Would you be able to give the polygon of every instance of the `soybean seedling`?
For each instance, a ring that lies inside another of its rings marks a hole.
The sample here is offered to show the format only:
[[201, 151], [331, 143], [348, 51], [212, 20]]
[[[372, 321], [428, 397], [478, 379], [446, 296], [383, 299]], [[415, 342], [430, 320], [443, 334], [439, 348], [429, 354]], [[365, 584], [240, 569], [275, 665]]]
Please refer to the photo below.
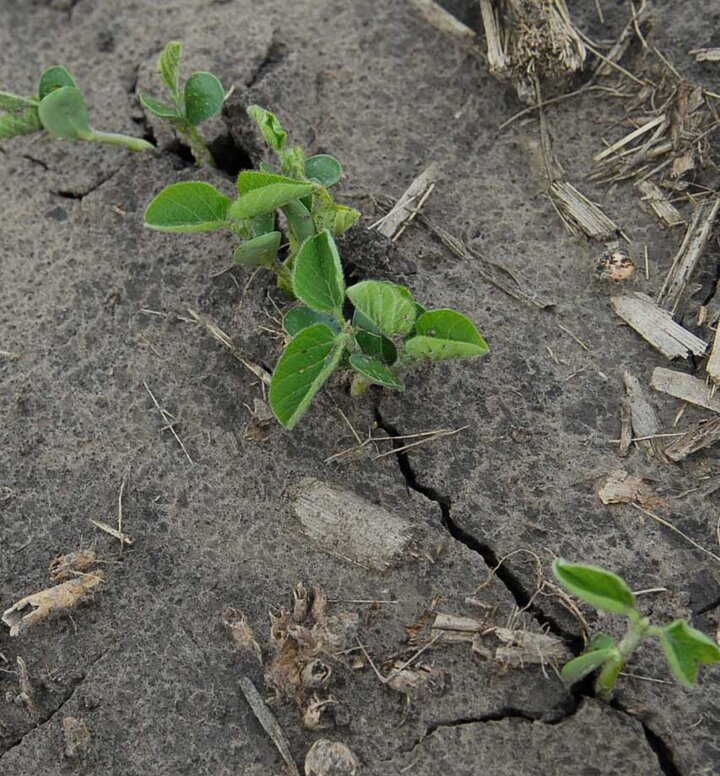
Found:
[[599, 669], [595, 685], [596, 693], [602, 697], [610, 696], [625, 663], [641, 642], [648, 637], [658, 637], [671, 672], [680, 683], [689, 688], [695, 684], [699, 666], [720, 662], [720, 647], [701, 632], [691, 627], [685, 620], [679, 619], [661, 627], [653, 625], [637, 611], [633, 594], [624, 580], [611, 572], [594, 566], [569, 563], [563, 560], [556, 560], [553, 566], [554, 575], [566, 589], [600, 611], [624, 615], [627, 619], [627, 631], [618, 643], [603, 633], [595, 634], [585, 652], [562, 666], [561, 677], [570, 686]]
[[[237, 179], [238, 197], [233, 200], [211, 185], [203, 182], [187, 182], [172, 184], [159, 193], [148, 206], [145, 213], [145, 226], [165, 231], [186, 233], [210, 231], [225, 228], [230, 230], [242, 241], [234, 253], [235, 260], [241, 265], [266, 267], [277, 275], [278, 286], [293, 295], [292, 271], [296, 256], [305, 241], [327, 230], [334, 236], [341, 234], [356, 222], [360, 215], [355, 209], [335, 203], [327, 189], [340, 180], [343, 168], [334, 157], [323, 154], [307, 157], [299, 147], [287, 148], [287, 134], [275, 115], [257, 106], [251, 106], [248, 111], [279, 160], [280, 172], [264, 163], [259, 170], [241, 171]], [[281, 257], [282, 234], [278, 228], [278, 212], [283, 213], [287, 229], [287, 256]]]
[[[458, 312], [449, 309], [427, 310], [417, 303], [407, 288], [384, 281], [365, 280], [347, 288], [337, 248], [330, 230], [326, 229], [306, 239], [296, 256], [292, 278], [294, 293], [302, 304], [291, 308], [284, 318], [284, 328], [291, 337], [273, 372], [269, 393], [270, 405], [276, 417], [284, 427], [293, 428], [307, 409], [314, 397], [336, 368], [345, 361], [354, 373], [352, 393], [359, 394], [371, 384], [403, 391], [401, 372], [413, 364], [427, 360], [442, 360], [482, 356], [489, 352], [486, 343], [470, 320]], [[345, 317], [346, 299], [355, 309], [349, 319]]]
[[65, 140], [81, 140], [125, 147], [133, 151], [143, 151], [153, 149], [153, 145], [143, 139], [115, 133], [102, 132], [91, 128], [89, 122], [89, 110], [82, 94], [68, 70], [60, 66], [55, 66], [45, 70], [40, 79], [37, 97], [24, 97], [0, 91], [0, 139], [8, 139], [18, 136], [31, 134], [45, 130], [53, 137]]
[[180, 88], [179, 72], [182, 49], [182, 43], [173, 41], [167, 44], [158, 59], [157, 70], [159, 76], [169, 92], [171, 104], [159, 101], [147, 93], [141, 93], [139, 97], [142, 105], [154, 115], [170, 123], [180, 138], [188, 144], [198, 165], [207, 164], [214, 166], [214, 160], [198, 128], [203, 123], [218, 113], [221, 109], [226, 97], [221, 83], [217, 77], [211, 73], [202, 71], [193, 73], [186, 82], [183, 89]]

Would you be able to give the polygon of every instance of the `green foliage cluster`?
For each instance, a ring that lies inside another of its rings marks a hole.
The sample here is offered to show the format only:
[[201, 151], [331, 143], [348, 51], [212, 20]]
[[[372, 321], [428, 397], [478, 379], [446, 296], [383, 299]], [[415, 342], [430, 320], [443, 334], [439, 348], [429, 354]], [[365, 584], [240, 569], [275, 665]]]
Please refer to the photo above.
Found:
[[[354, 224], [360, 215], [355, 209], [336, 203], [328, 191], [343, 176], [340, 162], [326, 154], [307, 157], [299, 146], [288, 147], [288, 135], [275, 115], [256, 105], [247, 109], [278, 160], [279, 170], [264, 164], [260, 170], [241, 171], [237, 179], [238, 196], [232, 199], [204, 181], [170, 184], [152, 200], [145, 213], [146, 226], [172, 232], [200, 232], [228, 228], [242, 240], [234, 255], [239, 264], [266, 267], [277, 274], [279, 286], [302, 303], [288, 311], [283, 324], [291, 339], [273, 372], [269, 402], [279, 422], [293, 429], [322, 385], [337, 367], [345, 365], [354, 371], [353, 393], [359, 394], [371, 384], [403, 390], [401, 374], [406, 367], [423, 360], [439, 360], [483, 356], [489, 348], [470, 320], [454, 310], [425, 310], [404, 287], [387, 282], [367, 280], [347, 288], [335, 238]], [[277, 224], [281, 213], [287, 228], [287, 246], [283, 246], [283, 236]]]
[[145, 151], [155, 147], [144, 139], [113, 133], [102, 132], [91, 128], [89, 120], [89, 110], [82, 93], [68, 70], [61, 66], [55, 66], [45, 70], [40, 78], [37, 97], [23, 97], [5, 92], [0, 93], [0, 140], [45, 131], [55, 138], [66, 140], [82, 140], [126, 147], [133, 151]]
[[671, 671], [678, 681], [689, 688], [695, 684], [700, 664], [720, 663], [720, 647], [701, 632], [693, 628], [684, 620], [678, 619], [665, 626], [654, 626], [636, 610], [634, 595], [621, 577], [598, 567], [557, 560], [552, 567], [556, 577], [566, 589], [600, 611], [624, 615], [627, 619], [627, 631], [619, 643], [603, 633], [596, 634], [582, 654], [565, 664], [560, 675], [570, 686], [599, 669], [595, 685], [597, 694], [603, 698], [611, 695], [620, 673], [627, 660], [641, 642], [648, 637], [657, 637]]
[[198, 129], [199, 125], [216, 115], [221, 109], [226, 97], [221, 83], [217, 77], [211, 73], [202, 71], [193, 73], [186, 81], [184, 88], [180, 89], [180, 63], [182, 52], [181, 42], [172, 41], [166, 45], [158, 60], [157, 71], [170, 96], [170, 104], [158, 100], [145, 92], [139, 95], [142, 105], [154, 115], [170, 123], [180, 138], [188, 144], [198, 165], [207, 164], [214, 166], [214, 160]]

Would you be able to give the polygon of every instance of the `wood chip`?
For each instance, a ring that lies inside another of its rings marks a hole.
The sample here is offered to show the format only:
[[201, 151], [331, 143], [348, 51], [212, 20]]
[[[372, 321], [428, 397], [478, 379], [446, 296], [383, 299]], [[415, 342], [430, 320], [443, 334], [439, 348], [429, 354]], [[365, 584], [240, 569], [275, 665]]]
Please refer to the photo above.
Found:
[[60, 582], [77, 577], [79, 573], [83, 573], [87, 572], [97, 564], [97, 554], [91, 549], [73, 552], [53, 559], [49, 565], [49, 575], [51, 580], [55, 582]]
[[620, 503], [637, 503], [648, 508], [661, 506], [665, 503], [664, 499], [660, 498], [650, 484], [641, 478], [634, 476], [623, 470], [615, 470], [609, 474], [607, 479], [598, 490], [598, 496], [604, 505]]
[[349, 491], [313, 478], [305, 478], [296, 486], [292, 500], [293, 510], [300, 521], [303, 532], [317, 546], [325, 551], [359, 564], [381, 570], [385, 569], [401, 558], [409, 544], [411, 532], [410, 521]]
[[438, 613], [432, 625], [431, 636], [442, 635], [443, 639], [443, 643], [450, 642], [472, 642], [477, 634], [482, 632], [488, 628], [487, 621], [475, 618], [442, 613]]
[[626, 370], [623, 376], [626, 393], [626, 398], [629, 406], [631, 422], [634, 437], [642, 439], [634, 443], [649, 453], [660, 452], [658, 441], [646, 437], [652, 437], [660, 432], [661, 427], [652, 404], [647, 393], [638, 380], [633, 374]]
[[239, 679], [239, 684], [245, 698], [260, 723], [275, 745], [287, 766], [289, 776], [300, 776], [300, 772], [292, 756], [289, 742], [283, 731], [272, 712], [260, 695], [252, 681], [244, 676]]
[[104, 573], [100, 570], [96, 570], [89, 574], [63, 583], [53, 587], [30, 595], [20, 600], [2, 614], [2, 622], [10, 627], [10, 636], [14, 637], [32, 626], [45, 620], [55, 611], [68, 611], [89, 596], [91, 590], [104, 581]]
[[704, 381], [689, 374], [664, 368], [655, 368], [651, 380], [651, 386], [657, 390], [692, 404], [720, 413], [720, 394], [712, 396], [709, 388]]
[[715, 384], [720, 384], [720, 326], [718, 326], [716, 331], [710, 356], [706, 366], [706, 371]]
[[471, 42], [476, 38], [475, 32], [457, 19], [440, 5], [432, 0], [412, 0], [412, 2], [428, 23], [440, 31], [450, 35], [462, 41]]
[[[495, 627], [474, 638], [472, 645], [473, 652], [481, 658], [494, 661], [509, 667], [521, 668], [527, 665], [559, 665], [570, 659], [572, 655], [562, 639], [548, 632], [500, 627]], [[491, 636], [500, 643], [488, 643]]]
[[682, 215], [674, 206], [660, 187], [648, 179], [637, 183], [637, 187], [643, 196], [643, 200], [647, 202], [659, 218], [665, 222], [670, 228], [684, 223], [684, 219]]
[[705, 200], [698, 205], [681, 246], [675, 258], [657, 299], [659, 305], [675, 312], [687, 288], [688, 284], [703, 253], [711, 234], [720, 206], [720, 197], [711, 201]]
[[632, 435], [632, 417], [630, 404], [626, 396], [621, 402], [620, 413], [620, 438], [618, 451], [618, 455], [622, 458], [627, 456], [633, 440]]
[[692, 50], [689, 53], [694, 56], [697, 62], [716, 62], [720, 61], [720, 48], [703, 48]]
[[550, 192], [567, 227], [573, 234], [604, 242], [617, 235], [620, 231], [619, 227], [594, 203], [586, 197], [567, 181], [554, 181], [550, 188]]
[[103, 522], [90, 519], [90, 522], [96, 527], [106, 533], [121, 541], [125, 545], [130, 546], [135, 542], [128, 535]]
[[71, 759], [88, 753], [90, 749], [91, 733], [83, 719], [72, 716], [65, 716], [62, 721], [62, 725], [65, 744], [65, 755]]
[[696, 451], [707, 448], [720, 441], [720, 417], [712, 420], [699, 423], [684, 435], [674, 440], [666, 446], [664, 452], [667, 457], [674, 461], [680, 461]]
[[707, 348], [707, 344], [674, 321], [670, 312], [661, 308], [647, 295], [637, 292], [632, 295], [612, 297], [611, 303], [616, 313], [648, 342], [670, 360], [678, 357], [687, 358], [690, 354], [703, 355]]
[[432, 164], [415, 178], [390, 211], [378, 221], [369, 228], [374, 228], [380, 233], [394, 241], [401, 235], [404, 228], [414, 217], [423, 205], [434, 186], [437, 172], [436, 165]]

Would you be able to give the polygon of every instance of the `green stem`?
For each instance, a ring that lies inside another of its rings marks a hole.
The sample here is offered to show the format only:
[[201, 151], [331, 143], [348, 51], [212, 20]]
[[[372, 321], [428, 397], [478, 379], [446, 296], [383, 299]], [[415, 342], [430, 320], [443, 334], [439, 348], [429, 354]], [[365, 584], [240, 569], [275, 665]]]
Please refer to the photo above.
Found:
[[651, 628], [647, 618], [632, 618], [628, 623], [628, 627], [624, 636], [617, 645], [618, 655], [606, 662], [596, 680], [596, 692], [601, 697], [610, 697], [620, 672], [630, 656], [644, 638], [648, 635]]
[[110, 133], [94, 130], [90, 130], [86, 132], [78, 133], [79, 138], [86, 141], [102, 143], [115, 146], [120, 146], [136, 152], [141, 152], [149, 150], [154, 150], [155, 146], [143, 139], [115, 133]]
[[198, 166], [207, 165], [215, 168], [215, 161], [211, 153], [198, 129], [193, 125], [188, 122], [183, 128], [181, 133], [187, 141], [194, 158]]

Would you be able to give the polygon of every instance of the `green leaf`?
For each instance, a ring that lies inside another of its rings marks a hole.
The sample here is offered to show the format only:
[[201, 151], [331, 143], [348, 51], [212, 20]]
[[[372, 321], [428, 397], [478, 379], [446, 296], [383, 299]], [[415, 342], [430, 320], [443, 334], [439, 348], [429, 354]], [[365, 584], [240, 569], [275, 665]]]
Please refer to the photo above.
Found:
[[57, 138], [66, 139], [78, 139], [89, 133], [89, 114], [87, 106], [81, 93], [75, 86], [64, 86], [51, 92], [41, 100], [38, 110], [40, 120], [47, 131]]
[[322, 323], [326, 325], [339, 335], [340, 331], [337, 320], [326, 314], [317, 312], [303, 305], [299, 305], [291, 308], [284, 316], [283, 323], [286, 332], [292, 337], [296, 335], [301, 331], [317, 323]]
[[313, 184], [301, 181], [271, 172], [252, 170], [244, 170], [239, 173], [236, 184], [238, 192], [242, 195], [254, 190], [265, 188], [271, 185], [277, 185], [298, 187], [307, 193], [311, 193], [314, 187]]
[[720, 647], [704, 634], [698, 630], [693, 628], [684, 620], [677, 620], [663, 628], [660, 634], [660, 642], [671, 670], [675, 677], [686, 687], [692, 687], [695, 683], [700, 664], [709, 665], [720, 661]]
[[623, 579], [609, 571], [590, 565], [568, 563], [558, 558], [553, 565], [553, 572], [562, 585], [570, 592], [593, 606], [598, 610], [627, 615], [634, 610], [635, 601], [632, 593]]
[[415, 325], [415, 336], [405, 343], [406, 352], [413, 357], [434, 360], [443, 360], [487, 355], [488, 349], [487, 344], [469, 319], [456, 311], [448, 309], [441, 309], [422, 313], [418, 318]]
[[290, 342], [281, 356], [272, 376], [269, 394], [270, 405], [280, 423], [289, 429], [293, 428], [307, 409], [315, 395], [336, 367], [343, 353], [345, 337], [337, 334], [327, 326], [320, 322], [300, 331]]
[[284, 174], [300, 179], [304, 179], [305, 167], [305, 155], [303, 150], [299, 146], [295, 146], [280, 154], [281, 167]]
[[415, 320], [415, 303], [411, 294], [406, 288], [384, 281], [363, 281], [347, 289], [347, 294], [356, 309], [372, 322], [379, 332], [389, 337], [396, 334], [407, 334], [413, 327]]
[[34, 133], [43, 129], [42, 125], [39, 118], [37, 107], [30, 107], [21, 112], [15, 112], [4, 114], [0, 114], [0, 139], [10, 139], [17, 136], [25, 135]]
[[221, 109], [225, 98], [225, 94], [221, 83], [216, 76], [208, 72], [196, 72], [191, 75], [185, 86], [185, 97], [186, 115], [191, 124], [197, 126], [218, 113]]
[[38, 104], [38, 100], [31, 98], [26, 98], [10, 93], [0, 91], [0, 110], [22, 113], [27, 110], [33, 108], [37, 109]]
[[275, 231], [275, 213], [273, 212], [263, 214], [252, 219], [252, 223], [251, 226], [253, 237], [257, 237], [270, 232]]
[[237, 247], [234, 253], [234, 260], [240, 264], [251, 266], [262, 266], [270, 268], [276, 260], [282, 238], [282, 234], [278, 231], [273, 231], [261, 235], [250, 240]]
[[335, 242], [329, 232], [324, 231], [319, 234], [306, 240], [302, 245], [295, 259], [293, 278], [293, 287], [296, 295], [302, 302], [315, 311], [332, 314], [341, 320], [345, 291], [344, 274]]
[[350, 366], [369, 382], [377, 385], [404, 390], [404, 385], [401, 380], [396, 377], [384, 363], [368, 355], [355, 353], [350, 356], [349, 360]]
[[356, 327], [355, 339], [362, 352], [387, 364], [393, 364], [397, 359], [397, 348], [390, 338], [385, 337], [369, 319], [356, 309], [353, 316], [353, 326]]
[[339, 236], [353, 225], [360, 217], [360, 213], [352, 208], [335, 203], [330, 194], [323, 187], [314, 192], [314, 201], [312, 205], [313, 216], [317, 230], [327, 229], [335, 236]]
[[180, 232], [204, 232], [220, 228], [227, 225], [227, 215], [231, 200], [209, 184], [201, 182], [184, 182], [169, 185], [155, 197], [145, 211], [145, 226], [165, 231]]
[[42, 74], [39, 82], [38, 91], [39, 100], [41, 100], [57, 89], [68, 86], [75, 87], [77, 84], [66, 68], [59, 66], [55, 66], [47, 69]]
[[277, 152], [282, 151], [287, 143], [287, 133], [283, 128], [278, 119], [274, 114], [256, 105], [252, 105], [247, 108], [247, 112], [250, 116], [257, 124], [267, 143]]
[[171, 41], [165, 47], [159, 57], [157, 67], [157, 72], [175, 100], [179, 95], [179, 69], [182, 50], [182, 43], [175, 41]]
[[155, 99], [147, 93], [140, 93], [139, 98], [142, 105], [153, 114], [161, 118], [173, 120], [181, 120], [185, 117], [178, 113], [176, 107], [167, 105]]
[[293, 246], [293, 250], [309, 238], [316, 235], [315, 225], [311, 213], [299, 199], [290, 202], [281, 209], [287, 220], [291, 232], [291, 236], [298, 245]]
[[602, 665], [612, 659], [621, 660], [620, 654], [614, 642], [609, 637], [602, 634], [598, 634], [584, 653], [566, 663], [561, 670], [561, 677], [567, 686], [574, 684], [596, 670]]
[[342, 178], [342, 167], [339, 161], [332, 156], [325, 154], [319, 154], [305, 159], [304, 169], [306, 177], [318, 181], [322, 186], [329, 187], [334, 185]]
[[311, 192], [314, 184], [299, 183], [290, 179], [282, 179], [282, 182], [273, 182], [257, 187], [252, 186], [258, 181], [258, 176], [265, 178], [278, 178], [282, 176], [271, 176], [266, 173], [245, 171], [238, 178], [238, 188], [247, 191], [232, 203], [229, 213], [231, 218], [239, 220], [250, 218], [281, 208], [290, 202]]

